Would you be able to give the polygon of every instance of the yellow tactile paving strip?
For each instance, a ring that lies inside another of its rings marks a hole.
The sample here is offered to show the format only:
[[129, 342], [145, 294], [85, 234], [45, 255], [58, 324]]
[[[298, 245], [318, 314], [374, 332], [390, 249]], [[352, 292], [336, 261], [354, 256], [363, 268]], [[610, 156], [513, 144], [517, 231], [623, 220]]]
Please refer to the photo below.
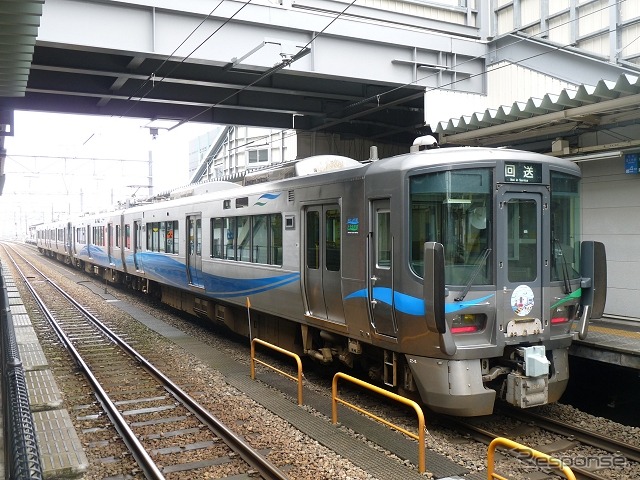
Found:
[[591, 325], [588, 330], [591, 332], [596, 332], [600, 333], [626, 337], [629, 338], [640, 339], [640, 332], [628, 331], [596, 326]]

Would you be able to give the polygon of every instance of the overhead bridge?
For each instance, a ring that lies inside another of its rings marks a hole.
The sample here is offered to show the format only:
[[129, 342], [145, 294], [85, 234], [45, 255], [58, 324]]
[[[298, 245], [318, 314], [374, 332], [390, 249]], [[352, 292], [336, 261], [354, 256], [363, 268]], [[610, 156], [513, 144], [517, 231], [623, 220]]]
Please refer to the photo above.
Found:
[[[410, 144], [415, 136], [429, 130], [424, 124], [424, 93], [426, 88], [442, 88], [482, 94], [486, 47], [475, 24], [478, 13], [470, 8], [403, 1], [377, 8], [360, 1], [353, 3], [331, 0], [236, 1], [110, 0], [36, 0], [27, 3], [42, 9], [40, 25], [30, 28], [37, 31], [28, 80], [21, 93], [0, 97], [0, 108], [70, 113], [170, 119], [177, 123], [188, 121], [320, 131], [365, 137], [382, 142]], [[13, 62], [11, 57], [0, 49], [0, 66]], [[24, 3], [0, 1], [1, 8]]]

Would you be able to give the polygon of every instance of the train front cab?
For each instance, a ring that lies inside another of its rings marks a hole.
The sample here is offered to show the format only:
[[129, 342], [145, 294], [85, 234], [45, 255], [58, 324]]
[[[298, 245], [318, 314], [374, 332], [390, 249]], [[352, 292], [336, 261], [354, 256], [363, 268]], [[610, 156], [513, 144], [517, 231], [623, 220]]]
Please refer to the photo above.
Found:
[[[472, 214], [469, 192], [473, 190], [473, 179], [461, 169], [448, 175], [441, 217], [442, 234], [422, 243], [424, 318], [428, 331], [437, 336], [438, 352], [435, 356], [410, 355], [406, 357], [422, 399], [434, 410], [457, 415], [484, 415], [492, 412], [496, 397], [523, 408], [557, 401], [563, 393], [569, 378], [568, 349], [575, 334], [571, 327], [579, 320], [579, 331], [585, 332], [589, 317], [594, 318], [602, 313], [606, 288], [606, 265], [603, 245], [596, 242], [579, 242], [579, 175], [559, 164], [555, 169], [539, 159], [525, 157], [518, 161], [497, 161], [490, 187], [492, 205], [484, 205], [493, 216], [485, 220], [490, 232], [483, 253], [463, 277], [466, 282], [452, 281], [452, 274], [451, 233], [465, 237], [465, 213]], [[482, 184], [476, 170], [475, 179]]]

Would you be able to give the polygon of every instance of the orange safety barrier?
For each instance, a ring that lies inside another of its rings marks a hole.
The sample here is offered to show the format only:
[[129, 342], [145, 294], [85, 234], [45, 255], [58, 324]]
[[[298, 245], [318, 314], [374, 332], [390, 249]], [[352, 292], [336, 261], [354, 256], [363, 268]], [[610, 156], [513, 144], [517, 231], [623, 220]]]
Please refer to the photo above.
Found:
[[[363, 381], [343, 373], [339, 372], [334, 375], [332, 383], [332, 423], [336, 424], [338, 420], [337, 411], [337, 404], [340, 403], [351, 408], [407, 435], [412, 438], [418, 440], [418, 468], [420, 473], [424, 473], [426, 469], [425, 464], [425, 422], [423, 412], [421, 408], [416, 402]], [[339, 378], [347, 380], [357, 385], [414, 408], [418, 416], [418, 435], [416, 435], [350, 403], [338, 398], [338, 391], [337, 386]]]
[[531, 457], [545, 460], [545, 466], [550, 467], [554, 467], [560, 471], [568, 480], [577, 480], [571, 469], [560, 460], [511, 440], [501, 437], [493, 439], [488, 448], [487, 461], [487, 468], [488, 480], [508, 480], [508, 479], [494, 472], [495, 451], [498, 446], [502, 446], [528, 454]]
[[[303, 387], [302, 380], [303, 376], [302, 371], [302, 365], [300, 357], [294, 353], [277, 346], [256, 338], [251, 341], [251, 361], [250, 365], [251, 371], [251, 379], [255, 379], [255, 362], [259, 363], [271, 369], [292, 380], [297, 382], [298, 405], [302, 405], [303, 399]], [[297, 378], [273, 366], [255, 358], [255, 343], [265, 346], [295, 359], [297, 364]]]

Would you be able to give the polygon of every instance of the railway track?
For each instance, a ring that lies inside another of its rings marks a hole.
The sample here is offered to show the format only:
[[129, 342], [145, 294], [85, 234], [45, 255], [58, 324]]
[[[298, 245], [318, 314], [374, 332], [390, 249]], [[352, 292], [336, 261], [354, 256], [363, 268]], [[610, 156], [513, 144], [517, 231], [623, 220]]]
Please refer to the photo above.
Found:
[[620, 455], [624, 457], [629, 461], [640, 462], [640, 447], [629, 444], [600, 434], [591, 430], [574, 425], [568, 423], [533, 411], [523, 410], [519, 411], [509, 408], [505, 410], [507, 415], [520, 421], [533, 424], [548, 431], [572, 438], [584, 444], [600, 449], [609, 453]]
[[[510, 437], [521, 436], [526, 437], [536, 428], [554, 435], [555, 439], [549, 443], [537, 445], [526, 445], [532, 448], [541, 451], [561, 460], [570, 467], [578, 480], [608, 480], [612, 478], [612, 471], [622, 468], [629, 462], [640, 462], [640, 448], [619, 441], [581, 427], [528, 410], [518, 410], [504, 406], [488, 419], [448, 418], [445, 423], [450, 423], [477, 441], [488, 444], [497, 437]], [[505, 418], [514, 420], [520, 425], [506, 432], [500, 427], [500, 420]], [[519, 458], [528, 463], [536, 463], [528, 455], [515, 452], [502, 451], [508, 453], [515, 458]], [[542, 467], [541, 469], [548, 473], [554, 473], [554, 469]], [[614, 474], [613, 478], [629, 478], [622, 476], [618, 477]]]
[[[482, 460], [486, 454], [486, 448], [481, 447], [483, 445], [474, 441], [477, 440], [483, 441], [487, 445], [492, 438], [499, 436], [505, 436], [520, 441], [526, 445], [536, 448], [546, 443], [550, 444], [550, 448], [556, 449], [545, 451], [553, 456], [558, 456], [562, 459], [575, 455], [585, 457], [596, 458], [597, 454], [602, 456], [606, 454], [589, 453], [585, 455], [584, 450], [574, 453], [566, 450], [567, 446], [578, 443], [576, 441], [577, 435], [568, 439], [572, 434], [550, 433], [548, 432], [526, 437], [520, 437], [517, 432], [494, 429], [486, 419], [476, 419], [472, 423], [476, 429], [485, 430], [489, 433], [483, 436], [481, 433], [473, 433], [468, 435], [468, 440], [460, 439], [460, 429], [456, 427], [452, 435], [449, 434], [450, 428], [440, 429], [440, 419], [435, 419], [431, 416], [428, 420], [431, 434], [427, 439], [427, 446], [437, 452], [455, 459], [459, 462], [469, 466], [472, 472], [477, 469], [482, 470]], [[601, 470], [592, 470], [585, 468], [583, 472], [572, 464], [571, 465], [578, 478], [593, 479], [605, 479], [610, 480], [613, 478], [638, 478], [633, 474], [629, 474], [628, 470], [619, 471], [612, 473], [610, 470], [603, 475]], [[175, 324], [195, 338], [199, 338], [208, 342], [208, 324], [203, 326], [194, 325], [193, 321], [187, 320], [184, 324], [172, 314], [170, 322]], [[393, 418], [393, 422], [410, 431], [415, 427], [415, 418], [402, 411], [395, 412], [394, 406], [380, 407], [384, 411], [384, 415]], [[378, 412], [377, 407], [381, 400], [367, 396], [363, 396], [357, 392], [350, 393], [343, 392], [344, 395], [349, 397], [355, 404], [363, 404], [365, 409]], [[386, 445], [391, 452], [398, 454], [395, 449], [399, 445], [397, 441], [390, 442], [386, 441], [390, 434], [386, 431], [382, 439], [377, 439], [375, 435], [368, 431], [367, 438], [381, 446]], [[531, 473], [540, 466], [527, 466], [517, 458], [513, 458], [509, 460], [509, 469], [513, 465], [512, 471], [524, 471], [526, 476]], [[618, 447], [611, 447], [608, 451], [612, 448], [614, 453], [609, 454], [609, 458], [615, 458], [624, 460], [623, 455], [631, 461], [635, 460], [632, 456], [624, 453], [622, 448]], [[539, 430], [538, 425], [534, 419], [524, 419], [514, 420], [511, 424], [520, 423], [530, 430]], [[284, 385], [277, 384], [277, 388], [286, 391], [290, 390], [295, 392], [295, 388], [282, 380]], [[241, 352], [233, 353], [229, 351], [226, 355], [231, 355], [235, 360], [235, 362], [243, 363]], [[312, 407], [321, 412], [326, 401], [319, 404], [314, 402]], [[306, 418], [298, 427], [305, 432], [305, 426], [312, 421]], [[434, 472], [435, 464], [429, 460], [427, 463], [427, 470]], [[382, 475], [378, 478], [411, 478], [411, 475], [405, 477], [388, 475]], [[437, 478], [447, 477], [439, 467], [435, 476]], [[448, 476], [464, 475], [461, 471], [456, 471], [449, 472], [447, 469]], [[325, 380], [319, 380], [319, 387], [322, 391], [326, 390]], [[313, 396], [309, 392], [305, 394], [305, 403], [312, 400]], [[278, 366], [285, 371], [290, 367], [289, 362]], [[218, 340], [214, 340], [211, 345], [213, 349], [218, 348]], [[308, 381], [315, 376], [310, 372], [305, 372]], [[351, 453], [347, 450], [340, 450], [341, 455], [348, 455]], [[148, 358], [156, 358], [155, 353], [146, 353]], [[74, 282], [85, 284], [88, 282], [83, 280], [78, 282], [78, 278], [74, 278]], [[505, 478], [526, 478], [517, 475], [515, 476], [508, 476]], [[479, 478], [482, 474], [478, 471], [473, 478]], [[478, 425], [478, 420], [484, 420], [485, 425]], [[260, 374], [261, 378], [266, 377], [267, 373], [265, 372]], [[148, 351], [138, 345], [138, 350]], [[91, 412], [87, 411], [86, 417], [91, 417]], [[560, 436], [567, 438], [566, 440], [558, 440]], [[223, 366], [220, 364], [216, 363], [216, 369]], [[286, 419], [290, 418], [285, 414], [280, 413]], [[153, 398], [155, 395], [148, 394], [148, 398]], [[450, 438], [452, 439], [451, 445], [447, 446]], [[155, 448], [156, 456], [160, 448]], [[295, 475], [290, 478], [303, 478]], [[73, 272], [69, 275], [75, 276], [77, 274]], [[153, 313], [153, 315], [163, 315], [160, 313]], [[235, 380], [231, 380], [231, 384], [235, 384]], [[415, 454], [415, 450], [411, 450], [411, 454]], [[268, 381], [273, 384], [273, 378]], [[246, 348], [243, 342], [242, 349]], [[194, 394], [198, 395], [197, 388]], [[97, 304], [95, 308], [101, 308]], [[235, 377], [227, 377], [227, 381], [231, 378]], [[99, 287], [99, 283], [94, 286]], [[134, 336], [130, 333], [126, 335]], [[248, 434], [245, 438], [250, 438]], [[428, 451], [428, 456], [432, 453]], [[401, 459], [406, 457], [401, 455]], [[501, 467], [506, 465], [501, 463]], [[127, 410], [133, 410], [132, 407]], [[206, 355], [210, 356], [211, 352]], [[464, 443], [465, 447], [461, 448]], [[186, 378], [183, 374], [182, 378]], [[353, 445], [357, 445], [356, 441]], [[501, 458], [500, 462], [504, 462]], [[305, 476], [304, 478], [312, 478]], [[626, 446], [623, 442], [622, 445]]]
[[[96, 412], [89, 407], [85, 419], [102, 420], [103, 412], [111, 421], [145, 477], [151, 479], [161, 479], [168, 475], [172, 478], [191, 478], [205, 474], [214, 478], [243, 474], [265, 479], [288, 479], [283, 472], [205, 409], [195, 400], [101, 321], [26, 259], [14, 251], [8, 254], [54, 330], [92, 387], [102, 412]], [[96, 443], [104, 442], [104, 427], [96, 427]]]

